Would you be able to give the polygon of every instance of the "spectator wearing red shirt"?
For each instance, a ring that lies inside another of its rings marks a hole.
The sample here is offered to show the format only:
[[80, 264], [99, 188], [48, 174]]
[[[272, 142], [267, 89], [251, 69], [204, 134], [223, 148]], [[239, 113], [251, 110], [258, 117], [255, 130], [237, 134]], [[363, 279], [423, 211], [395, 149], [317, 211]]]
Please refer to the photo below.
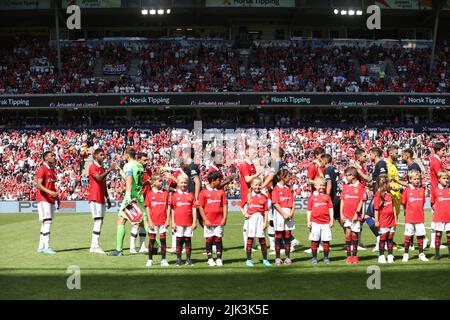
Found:
[[445, 170], [441, 170], [438, 174], [438, 179], [439, 183], [437, 187], [432, 191], [431, 196], [431, 203], [433, 210], [433, 216], [432, 229], [436, 230], [435, 243], [435, 260], [440, 260], [440, 250], [442, 234], [444, 232], [446, 232], [447, 240], [447, 245], [449, 252], [449, 260], [450, 258], [450, 189], [448, 184], [449, 176], [449, 171]]
[[161, 245], [161, 266], [168, 266], [168, 263], [166, 259], [166, 250], [167, 246], [166, 241], [166, 237], [167, 227], [169, 226], [171, 217], [169, 203], [170, 195], [168, 191], [163, 190], [162, 177], [159, 175], [153, 175], [151, 178], [151, 186], [145, 197], [145, 205], [147, 209], [148, 221], [148, 229], [150, 241], [149, 246], [148, 258], [146, 266], [150, 268], [153, 264], [153, 257], [157, 234], [159, 234]]
[[172, 209], [171, 218], [172, 216], [172, 225], [175, 231], [176, 241], [177, 265], [180, 266], [182, 262], [181, 257], [183, 244], [185, 244], [186, 254], [186, 265], [192, 265], [191, 258], [191, 238], [196, 227], [197, 213], [194, 194], [188, 192], [188, 188], [189, 176], [183, 174], [178, 177], [177, 186], [177, 191], [172, 194], [170, 205]]
[[[346, 263], [359, 263], [359, 259], [357, 256], [359, 235], [361, 228], [362, 213], [361, 212], [363, 202], [365, 198], [365, 191], [364, 189], [357, 179], [358, 175], [356, 168], [352, 167], [348, 167], [344, 172], [347, 183], [343, 187], [341, 195], [341, 222], [345, 230], [345, 235], [347, 255]], [[354, 249], [351, 251], [351, 246]]]
[[44, 152], [42, 157], [44, 162], [39, 168], [36, 175], [38, 193], [37, 200], [39, 219], [41, 223], [40, 236], [40, 240], [38, 249], [38, 253], [47, 253], [54, 254], [55, 252], [50, 246], [50, 232], [52, 221], [54, 217], [55, 207], [55, 201], [57, 201], [58, 194], [55, 187], [56, 177], [54, 166], [56, 160], [54, 152], [49, 151]]
[[[379, 230], [380, 237], [379, 246], [379, 256], [378, 263], [394, 263], [393, 248], [394, 244], [393, 241], [395, 233], [396, 219], [397, 215], [392, 196], [389, 191], [389, 180], [384, 176], [380, 176], [378, 183], [378, 190], [374, 197], [373, 203], [375, 214], [375, 225]], [[386, 243], [388, 248], [388, 256], [387, 261], [384, 254]]]
[[315, 180], [315, 190], [313, 194], [309, 197], [307, 207], [307, 225], [310, 230], [309, 240], [311, 240], [312, 263], [317, 265], [317, 253], [320, 240], [323, 244], [324, 258], [324, 264], [329, 264], [330, 262], [329, 258], [330, 244], [332, 237], [331, 229], [334, 222], [334, 215], [333, 204], [330, 196], [326, 192], [326, 180], [322, 177], [317, 177]]
[[[219, 188], [222, 182], [222, 173], [215, 171], [207, 175], [208, 185], [206, 189], [202, 190], [199, 196], [199, 210], [204, 223], [204, 236], [206, 240], [206, 252], [209, 266], [223, 266], [222, 258], [223, 244], [222, 245], [223, 233], [223, 228], [226, 223], [228, 206], [227, 203], [227, 199], [224, 190]], [[217, 259], [214, 262], [212, 255], [212, 250], [213, 242], [216, 246]]]
[[409, 258], [409, 249], [412, 238], [415, 234], [417, 236], [419, 251], [419, 261], [428, 261], [423, 251], [424, 247], [423, 243], [426, 232], [425, 231], [424, 219], [425, 189], [421, 185], [421, 175], [419, 171], [415, 170], [408, 171], [409, 180], [411, 184], [404, 191], [402, 195], [401, 202], [405, 210], [405, 239], [404, 246], [405, 250], [402, 262], [408, 262]]
[[106, 157], [104, 150], [100, 148], [95, 150], [93, 156], [94, 160], [89, 169], [89, 194], [88, 199], [91, 211], [92, 217], [94, 221], [92, 235], [90, 252], [95, 253], [106, 254], [99, 245], [99, 240], [105, 212], [105, 198], [109, 210], [111, 204], [107, 190], [106, 183], [106, 177], [111, 171], [116, 169], [117, 165], [113, 162], [107, 171], [102, 165]]

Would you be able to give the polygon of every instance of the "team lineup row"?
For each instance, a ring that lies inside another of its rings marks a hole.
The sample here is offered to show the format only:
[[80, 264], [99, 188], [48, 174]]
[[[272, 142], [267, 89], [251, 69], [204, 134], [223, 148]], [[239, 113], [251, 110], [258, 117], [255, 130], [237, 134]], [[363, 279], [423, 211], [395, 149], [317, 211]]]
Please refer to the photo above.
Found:
[[[184, 154], [181, 169], [170, 173], [163, 170], [148, 175], [144, 168], [147, 164], [147, 155], [137, 152], [132, 148], [127, 148], [123, 157], [127, 162], [122, 170], [113, 162], [107, 171], [102, 165], [106, 155], [103, 149], [96, 149], [93, 155], [94, 161], [89, 170], [89, 200], [94, 221], [90, 252], [105, 253], [98, 245], [106, 206], [110, 204], [106, 186], [106, 177], [113, 170], [119, 170], [126, 183], [125, 195], [117, 221], [117, 246], [109, 255], [122, 256], [126, 220], [132, 223], [132, 241], [139, 233], [143, 240], [148, 232], [150, 240], [147, 249], [141, 239], [141, 249], [148, 250], [147, 267], [153, 266], [153, 257], [158, 246], [162, 256], [161, 265], [167, 267], [166, 252], [166, 236], [168, 227], [172, 226], [172, 246], [176, 243], [177, 265], [181, 265], [183, 246], [186, 253], [186, 264], [191, 265], [191, 240], [198, 220], [204, 234], [208, 266], [222, 265], [223, 229], [227, 220], [227, 200], [223, 188], [236, 177], [224, 177], [218, 164], [211, 165], [207, 175], [207, 187], [201, 191], [197, 165], [193, 163], [191, 154]], [[307, 225], [310, 231], [312, 263], [318, 263], [317, 253], [320, 249], [324, 251], [324, 263], [330, 263], [329, 254], [332, 228], [335, 218], [344, 230], [347, 255], [346, 263], [358, 263], [358, 247], [362, 225], [366, 223], [377, 238], [377, 249], [379, 253], [379, 263], [392, 263], [394, 259], [393, 253], [395, 228], [402, 204], [405, 212], [405, 234], [403, 262], [407, 262], [409, 249], [415, 234], [418, 244], [420, 261], [428, 261], [423, 251], [425, 238], [424, 211], [426, 192], [422, 186], [421, 167], [409, 160], [407, 179], [403, 181], [399, 179], [395, 161], [398, 156], [398, 148], [392, 145], [387, 148], [388, 158], [384, 159], [381, 149], [375, 147], [369, 150], [370, 159], [374, 164], [374, 170], [370, 175], [364, 166], [367, 155], [364, 150], [356, 149], [355, 161], [346, 169], [342, 178], [333, 166], [331, 157], [321, 147], [314, 150], [315, 159], [308, 169], [308, 180], [312, 193], [308, 200], [307, 213]], [[275, 249], [275, 264], [291, 264], [290, 253], [292, 244], [296, 242], [292, 232], [295, 228], [294, 215], [295, 211], [294, 196], [290, 186], [291, 174], [282, 159], [284, 154], [281, 149], [272, 155], [269, 174], [262, 178], [253, 163], [255, 152], [251, 146], [246, 146], [246, 160], [238, 163], [241, 185], [241, 201], [239, 206], [245, 222], [243, 232], [247, 255], [246, 266], [253, 266], [252, 250], [256, 237], [260, 243], [264, 265], [271, 265], [267, 257], [266, 230], [269, 237], [270, 247]], [[442, 233], [447, 233], [447, 245], [450, 251], [450, 191], [448, 185], [449, 172], [443, 169], [446, 150], [444, 143], [438, 142], [433, 145], [434, 153], [430, 163], [431, 199], [433, 214], [431, 246], [436, 249], [435, 260], [440, 259]], [[55, 155], [48, 151], [43, 154], [44, 163], [37, 172], [38, 202], [39, 218], [41, 222], [41, 234], [38, 252], [55, 253], [49, 244], [51, 225], [57, 200], [54, 169]], [[285, 260], [281, 260], [281, 250], [284, 246]], [[213, 245], [218, 259], [213, 259]], [[129, 251], [135, 250], [133, 240]], [[371, 198], [367, 197], [367, 190], [371, 190]], [[387, 261], [385, 256], [386, 246], [388, 252]], [[156, 240], [158, 233], [160, 244]], [[340, 187], [340, 179], [344, 184]]]

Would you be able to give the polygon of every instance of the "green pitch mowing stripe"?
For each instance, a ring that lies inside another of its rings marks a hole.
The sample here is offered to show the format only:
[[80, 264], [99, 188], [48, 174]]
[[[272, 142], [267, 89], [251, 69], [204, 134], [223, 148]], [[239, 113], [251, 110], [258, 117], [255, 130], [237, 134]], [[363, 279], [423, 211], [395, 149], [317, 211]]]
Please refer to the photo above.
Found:
[[[395, 250], [396, 261], [394, 265], [381, 265], [381, 290], [371, 290], [367, 289], [367, 266], [377, 265], [377, 253], [372, 252], [374, 237], [365, 225], [363, 235], [363, 242], [368, 246], [368, 250], [359, 252], [362, 262], [358, 265], [346, 265], [342, 230], [338, 225], [334, 229], [330, 255], [332, 263], [325, 266], [321, 260], [317, 266], [310, 265], [310, 255], [303, 252], [309, 245], [305, 214], [297, 214], [297, 230], [293, 233], [303, 246], [292, 253], [293, 264], [289, 266], [271, 267], [262, 267], [260, 250], [253, 253], [255, 268], [246, 267], [242, 236], [242, 215], [231, 214], [225, 230], [224, 240], [223, 267], [209, 267], [203, 254], [204, 242], [201, 228], [196, 229], [193, 241], [193, 266], [174, 267], [175, 255], [168, 254], [170, 268], [159, 267], [160, 255], [154, 258], [155, 265], [149, 269], [145, 268], [146, 254], [130, 255], [128, 251], [130, 224], [127, 225], [127, 235], [125, 239], [125, 257], [110, 257], [88, 253], [91, 238], [92, 220], [89, 214], [61, 214], [56, 216], [52, 229], [51, 238], [52, 247], [57, 251], [57, 255], [45, 255], [36, 253], [39, 236], [39, 224], [36, 214], [1, 214], [0, 219], [0, 238], [3, 245], [0, 263], [0, 299], [7, 299], [304, 299], [450, 299], [450, 290], [448, 285], [450, 261], [447, 257], [447, 250], [441, 250], [442, 261], [436, 262], [431, 260], [435, 250], [425, 250], [430, 261], [426, 263], [417, 261], [418, 250], [410, 252], [410, 263], [401, 264], [402, 251]], [[104, 250], [112, 250], [115, 246], [115, 215], [108, 214], [105, 221], [100, 242]], [[68, 266], [77, 265], [81, 271], [81, 290], [67, 290], [66, 282], [70, 274], [66, 273]], [[400, 245], [403, 241], [403, 225], [399, 225], [395, 239]], [[431, 220], [429, 211], [426, 220]], [[324, 255], [318, 253], [320, 261]], [[273, 262], [274, 256], [268, 255]]]

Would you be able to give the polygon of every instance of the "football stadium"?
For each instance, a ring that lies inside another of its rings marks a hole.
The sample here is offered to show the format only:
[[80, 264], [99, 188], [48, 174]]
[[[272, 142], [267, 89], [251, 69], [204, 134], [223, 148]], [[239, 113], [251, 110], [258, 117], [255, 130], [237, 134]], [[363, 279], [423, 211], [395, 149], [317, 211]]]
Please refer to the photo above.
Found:
[[450, 235], [450, 0], [14, 0], [0, 2], [0, 235], [2, 250], [0, 262], [0, 300], [247, 300], [449, 300]]

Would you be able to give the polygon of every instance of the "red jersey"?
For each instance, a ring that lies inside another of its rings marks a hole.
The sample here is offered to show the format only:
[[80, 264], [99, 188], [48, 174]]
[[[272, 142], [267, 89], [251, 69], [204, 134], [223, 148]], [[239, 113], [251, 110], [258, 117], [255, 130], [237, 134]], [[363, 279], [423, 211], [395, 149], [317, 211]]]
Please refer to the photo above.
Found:
[[202, 206], [207, 219], [214, 226], [218, 226], [221, 224], [223, 217], [223, 206], [227, 203], [227, 199], [225, 193], [223, 189], [213, 189], [209, 188], [204, 189], [200, 192], [199, 199], [199, 206]]
[[281, 186], [277, 184], [273, 190], [272, 193], [272, 200], [273, 204], [279, 203], [278, 204], [283, 208], [292, 208], [294, 203], [294, 196], [292, 190], [286, 186]]
[[193, 194], [188, 192], [182, 192], [178, 190], [173, 193], [171, 199], [170, 204], [174, 211], [174, 218], [176, 226], [192, 226], [194, 221], [193, 220], [193, 216], [192, 209], [195, 209], [195, 198]]
[[416, 188], [412, 186], [408, 186], [404, 191], [402, 195], [401, 202], [405, 209], [405, 223], [423, 223], [424, 221], [425, 190], [422, 187]]
[[251, 215], [255, 213], [261, 213], [263, 216], [267, 210], [268, 212], [268, 200], [267, 196], [261, 193], [259, 194], [253, 194], [250, 198], [250, 203], [248, 200], [243, 203], [244, 206], [247, 205], [247, 215]]
[[99, 182], [93, 177], [96, 175], [101, 175], [105, 173], [105, 169], [101, 165], [94, 161], [89, 168], [89, 193], [88, 200], [89, 202], [94, 201], [101, 204], [105, 204], [106, 188], [106, 178]]
[[356, 212], [358, 208], [360, 202], [364, 200], [365, 196], [365, 190], [359, 182], [355, 182], [357, 183], [351, 185], [349, 184], [344, 184], [340, 199], [343, 201], [343, 206], [342, 213], [346, 219], [351, 220]]
[[384, 193], [383, 202], [380, 206], [381, 200], [381, 194], [378, 190], [374, 197], [373, 203], [374, 209], [379, 211], [378, 220], [379, 220], [380, 228], [385, 228], [392, 227], [396, 226], [396, 221], [393, 201], [392, 196], [389, 192]]
[[145, 206], [149, 209], [150, 217], [152, 221], [155, 225], [160, 226], [165, 224], [167, 220], [167, 208], [169, 204], [169, 200], [170, 196], [169, 192], [155, 189], [156, 188], [152, 188], [146, 193], [145, 200]]
[[320, 224], [330, 224], [330, 213], [329, 208], [333, 208], [333, 204], [329, 195], [322, 193], [315, 192], [308, 198], [307, 210], [311, 212], [311, 221]]
[[256, 174], [256, 168], [254, 164], [247, 161], [245, 161], [237, 166], [240, 174], [240, 181], [241, 201], [242, 207], [244, 206], [247, 200], [248, 193], [249, 189], [249, 186], [245, 180], [245, 176], [250, 176]]
[[[52, 191], [56, 191], [55, 184], [56, 178], [56, 174], [54, 169], [49, 167], [46, 163], [43, 163], [39, 168], [37, 172], [37, 180], [42, 179], [42, 185], [46, 188]], [[55, 198], [51, 196], [47, 193], [43, 191], [38, 189], [37, 200], [38, 203], [42, 201], [47, 202], [51, 204], [55, 204]]]
[[450, 223], [450, 188], [444, 188], [439, 183], [438, 187], [432, 190], [431, 197], [431, 202], [433, 205], [433, 222], [441, 222]]
[[[307, 178], [311, 180], [313, 180], [321, 175], [318, 173], [321, 172], [324, 177], [325, 167], [322, 166], [318, 168], [316, 164], [314, 162], [310, 164], [307, 171]], [[314, 185], [311, 185], [311, 189], [313, 193], [315, 189]]]
[[142, 193], [145, 199], [147, 193], [150, 192], [151, 188], [150, 184], [145, 184], [146, 182], [150, 182], [150, 179], [151, 175], [146, 171], [144, 171], [143, 178], [142, 183], [143, 181], [144, 187], [143, 185]]
[[[358, 175], [358, 180], [364, 189], [366, 188], [367, 183], [366, 181], [362, 176]], [[366, 165], [361, 165], [357, 164], [359, 165], [359, 169], [365, 174], [363, 175], [367, 175], [367, 169]]]
[[440, 171], [444, 169], [443, 162], [436, 154], [432, 154], [430, 157], [430, 174], [431, 190], [432, 190], [437, 187], [439, 183], [437, 175]]

